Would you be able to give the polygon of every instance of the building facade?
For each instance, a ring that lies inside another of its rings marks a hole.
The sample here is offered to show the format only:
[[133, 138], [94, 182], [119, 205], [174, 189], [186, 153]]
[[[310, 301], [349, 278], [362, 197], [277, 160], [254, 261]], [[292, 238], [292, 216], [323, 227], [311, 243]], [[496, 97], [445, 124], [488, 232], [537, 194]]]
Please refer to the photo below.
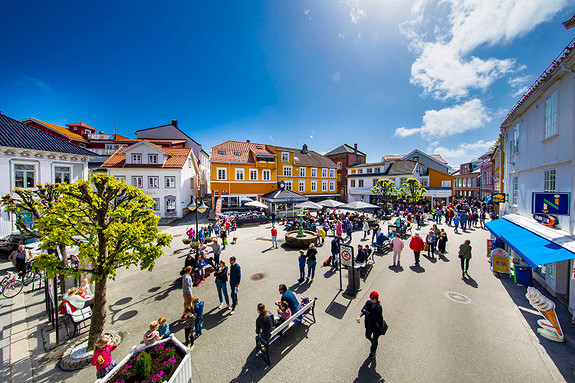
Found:
[[[33, 189], [40, 183], [68, 183], [88, 179], [88, 159], [95, 154], [55, 135], [0, 114], [0, 174], [5, 181], [0, 186], [0, 195], [11, 193], [16, 188]], [[0, 214], [0, 236], [5, 236], [15, 230], [15, 217], [1, 209]]]
[[494, 191], [494, 172], [493, 155], [493, 151], [489, 151], [480, 157], [481, 162], [480, 167], [479, 192], [479, 199], [484, 201], [486, 197], [491, 195]]
[[346, 143], [325, 154], [325, 156], [333, 161], [337, 166], [338, 171], [337, 180], [337, 192], [341, 200], [347, 201], [348, 188], [347, 183], [347, 172], [348, 167], [366, 163], [366, 154], [358, 150], [358, 145], [357, 143], [352, 147]]
[[465, 163], [460, 165], [460, 168], [453, 173], [454, 177], [454, 196], [458, 198], [468, 198], [473, 199], [478, 198], [479, 192], [480, 173], [479, 162], [475, 162], [471, 163]]
[[121, 147], [102, 164], [103, 168], [107, 170], [108, 174], [131, 185], [139, 188], [154, 200], [153, 211], [162, 218], [182, 218], [188, 211], [187, 207], [191, 200], [191, 196], [197, 193], [196, 181], [197, 167], [191, 148], [184, 148], [162, 147], [145, 140], [136, 140], [135, 142]]

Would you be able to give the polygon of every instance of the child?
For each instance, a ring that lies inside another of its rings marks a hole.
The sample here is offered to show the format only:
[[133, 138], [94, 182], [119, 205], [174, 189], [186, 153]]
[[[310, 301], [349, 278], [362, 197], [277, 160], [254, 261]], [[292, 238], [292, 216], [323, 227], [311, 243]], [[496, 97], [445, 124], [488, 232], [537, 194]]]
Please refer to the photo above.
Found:
[[158, 328], [158, 332], [161, 339], [165, 339], [169, 337], [170, 335], [170, 330], [168, 322], [167, 322], [165, 317], [161, 316], [158, 320], [159, 327]]
[[160, 341], [160, 336], [158, 331], [159, 323], [156, 321], [152, 321], [149, 326], [149, 330], [145, 332], [143, 339], [143, 344], [147, 345]]
[[89, 279], [87, 278], [85, 278], [82, 283], [80, 288], [80, 292], [83, 293], [82, 297], [89, 299], [93, 297], [90, 287]]
[[91, 363], [92, 365], [96, 366], [97, 372], [97, 379], [102, 379], [116, 366], [116, 362], [112, 359], [111, 353], [117, 346], [108, 344], [109, 340], [107, 337], [103, 336], [96, 343], [93, 356]]
[[194, 313], [196, 318], [195, 323], [195, 328], [196, 336], [200, 336], [202, 333], [202, 321], [203, 317], [204, 301], [200, 301], [198, 297], [194, 297], [192, 301], [192, 303], [194, 306]]
[[282, 301], [279, 308], [278, 309], [278, 314], [274, 319], [274, 324], [276, 327], [290, 318], [292, 314], [287, 302], [286, 301]]
[[184, 319], [185, 341], [185, 346], [191, 345], [190, 349], [192, 349], [194, 345], [194, 338], [192, 335], [192, 333], [194, 325], [194, 321], [195, 317], [194, 314], [194, 310], [192, 307], [187, 307], [185, 310], [184, 315]]
[[198, 269], [199, 276], [201, 281], [205, 280], [205, 271], [204, 269], [207, 264], [206, 259], [205, 261], [205, 256], [206, 255], [202, 254], [199, 256], [199, 260], [197, 265]]
[[305, 272], [306, 258], [305, 254], [303, 250], [300, 250], [300, 254], [298, 258], [299, 264], [300, 275], [300, 279], [297, 281], [300, 282], [300, 283], [304, 281], [305, 277]]

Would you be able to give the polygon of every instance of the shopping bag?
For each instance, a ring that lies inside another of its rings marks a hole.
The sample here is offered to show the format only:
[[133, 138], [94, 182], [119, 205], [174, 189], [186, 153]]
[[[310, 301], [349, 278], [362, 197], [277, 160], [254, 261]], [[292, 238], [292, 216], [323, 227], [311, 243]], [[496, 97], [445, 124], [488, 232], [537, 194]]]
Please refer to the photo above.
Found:
[[428, 251], [429, 249], [429, 245], [430, 244], [426, 243], [424, 245], [424, 251]]

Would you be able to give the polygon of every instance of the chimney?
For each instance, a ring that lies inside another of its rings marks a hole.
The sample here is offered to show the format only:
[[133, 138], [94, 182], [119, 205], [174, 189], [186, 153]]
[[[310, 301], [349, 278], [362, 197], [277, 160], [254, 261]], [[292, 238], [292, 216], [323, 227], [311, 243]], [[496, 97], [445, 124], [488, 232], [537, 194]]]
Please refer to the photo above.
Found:
[[178, 128], [178, 121], [176, 120], [172, 120], [171, 126], [172, 125], [177, 128]]
[[357, 152], [358, 150], [358, 145], [356, 142], [354, 145], [354, 151]]
[[247, 143], [251, 143], [250, 142], [249, 138], [248, 140], [246, 140]]
[[307, 144], [304, 144], [302, 149], [301, 152], [303, 154], [308, 154], [308, 148]]

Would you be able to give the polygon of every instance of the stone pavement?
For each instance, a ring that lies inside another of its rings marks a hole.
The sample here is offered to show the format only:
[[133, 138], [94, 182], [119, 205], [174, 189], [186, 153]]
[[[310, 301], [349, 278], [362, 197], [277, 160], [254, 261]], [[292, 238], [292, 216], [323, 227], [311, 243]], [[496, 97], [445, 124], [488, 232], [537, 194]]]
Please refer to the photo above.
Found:
[[[241, 228], [231, 235], [239, 237], [237, 245], [229, 245], [223, 254], [224, 261], [234, 254], [242, 268], [242, 281], [239, 294], [239, 305], [234, 315], [217, 309], [218, 301], [213, 276], [193, 290], [205, 303], [204, 330], [193, 352], [194, 382], [307, 381], [330, 382], [365, 382], [378, 381], [399, 382], [473, 382], [496, 381], [520, 382], [543, 381], [548, 382], [575, 381], [573, 359], [573, 328], [566, 308], [558, 303], [558, 309], [567, 340], [566, 344], [557, 344], [540, 337], [536, 332], [536, 317], [524, 298], [525, 288], [514, 284], [507, 278], [500, 279], [492, 275], [485, 255], [488, 233], [480, 228], [458, 236], [448, 227], [448, 255], [438, 260], [422, 257], [422, 268], [413, 268], [413, 253], [406, 248], [402, 255], [402, 268], [391, 268], [391, 254], [376, 256], [376, 264], [362, 284], [362, 290], [354, 300], [344, 297], [339, 290], [339, 274], [318, 266], [313, 283], [298, 284], [297, 251], [283, 248], [270, 249], [269, 225]], [[183, 328], [178, 319], [181, 314], [183, 301], [177, 277], [188, 249], [181, 242], [186, 225], [196, 222], [191, 218], [162, 229], [175, 236], [172, 245], [158, 261], [152, 273], [132, 269], [119, 271], [115, 281], [109, 281], [107, 327], [121, 332], [124, 341], [112, 354], [118, 361], [135, 345], [139, 344], [149, 322], [165, 314], [178, 338], [183, 339]], [[271, 368], [254, 355], [256, 306], [260, 301], [270, 308], [279, 297], [277, 286], [283, 282], [299, 296], [319, 297], [316, 307], [317, 323], [295, 329], [271, 347]], [[64, 350], [45, 351], [40, 340], [47, 318], [43, 313], [43, 294], [29, 293], [20, 296], [26, 300], [31, 364], [35, 382], [69, 382], [90, 381], [95, 378], [95, 370], [90, 367], [72, 373], [61, 371], [57, 366], [58, 355]], [[354, 321], [372, 289], [380, 292], [390, 330], [381, 340], [376, 359], [368, 359], [369, 343], [364, 337], [363, 321], [360, 326]], [[470, 270], [471, 278], [461, 280], [457, 249], [466, 237], [472, 239], [473, 251]], [[7, 301], [2, 299], [2, 372], [6, 372], [6, 332], [11, 329], [4, 321]], [[456, 303], [445, 296], [451, 290], [471, 299], [469, 304]], [[329, 256], [329, 242], [319, 249], [318, 264]], [[363, 243], [360, 232], [355, 232], [352, 244]], [[261, 280], [250, 279], [256, 273], [265, 275]], [[20, 301], [13, 308], [23, 312]], [[14, 375], [12, 381], [26, 381]], [[348, 280], [343, 274], [344, 289]]]

